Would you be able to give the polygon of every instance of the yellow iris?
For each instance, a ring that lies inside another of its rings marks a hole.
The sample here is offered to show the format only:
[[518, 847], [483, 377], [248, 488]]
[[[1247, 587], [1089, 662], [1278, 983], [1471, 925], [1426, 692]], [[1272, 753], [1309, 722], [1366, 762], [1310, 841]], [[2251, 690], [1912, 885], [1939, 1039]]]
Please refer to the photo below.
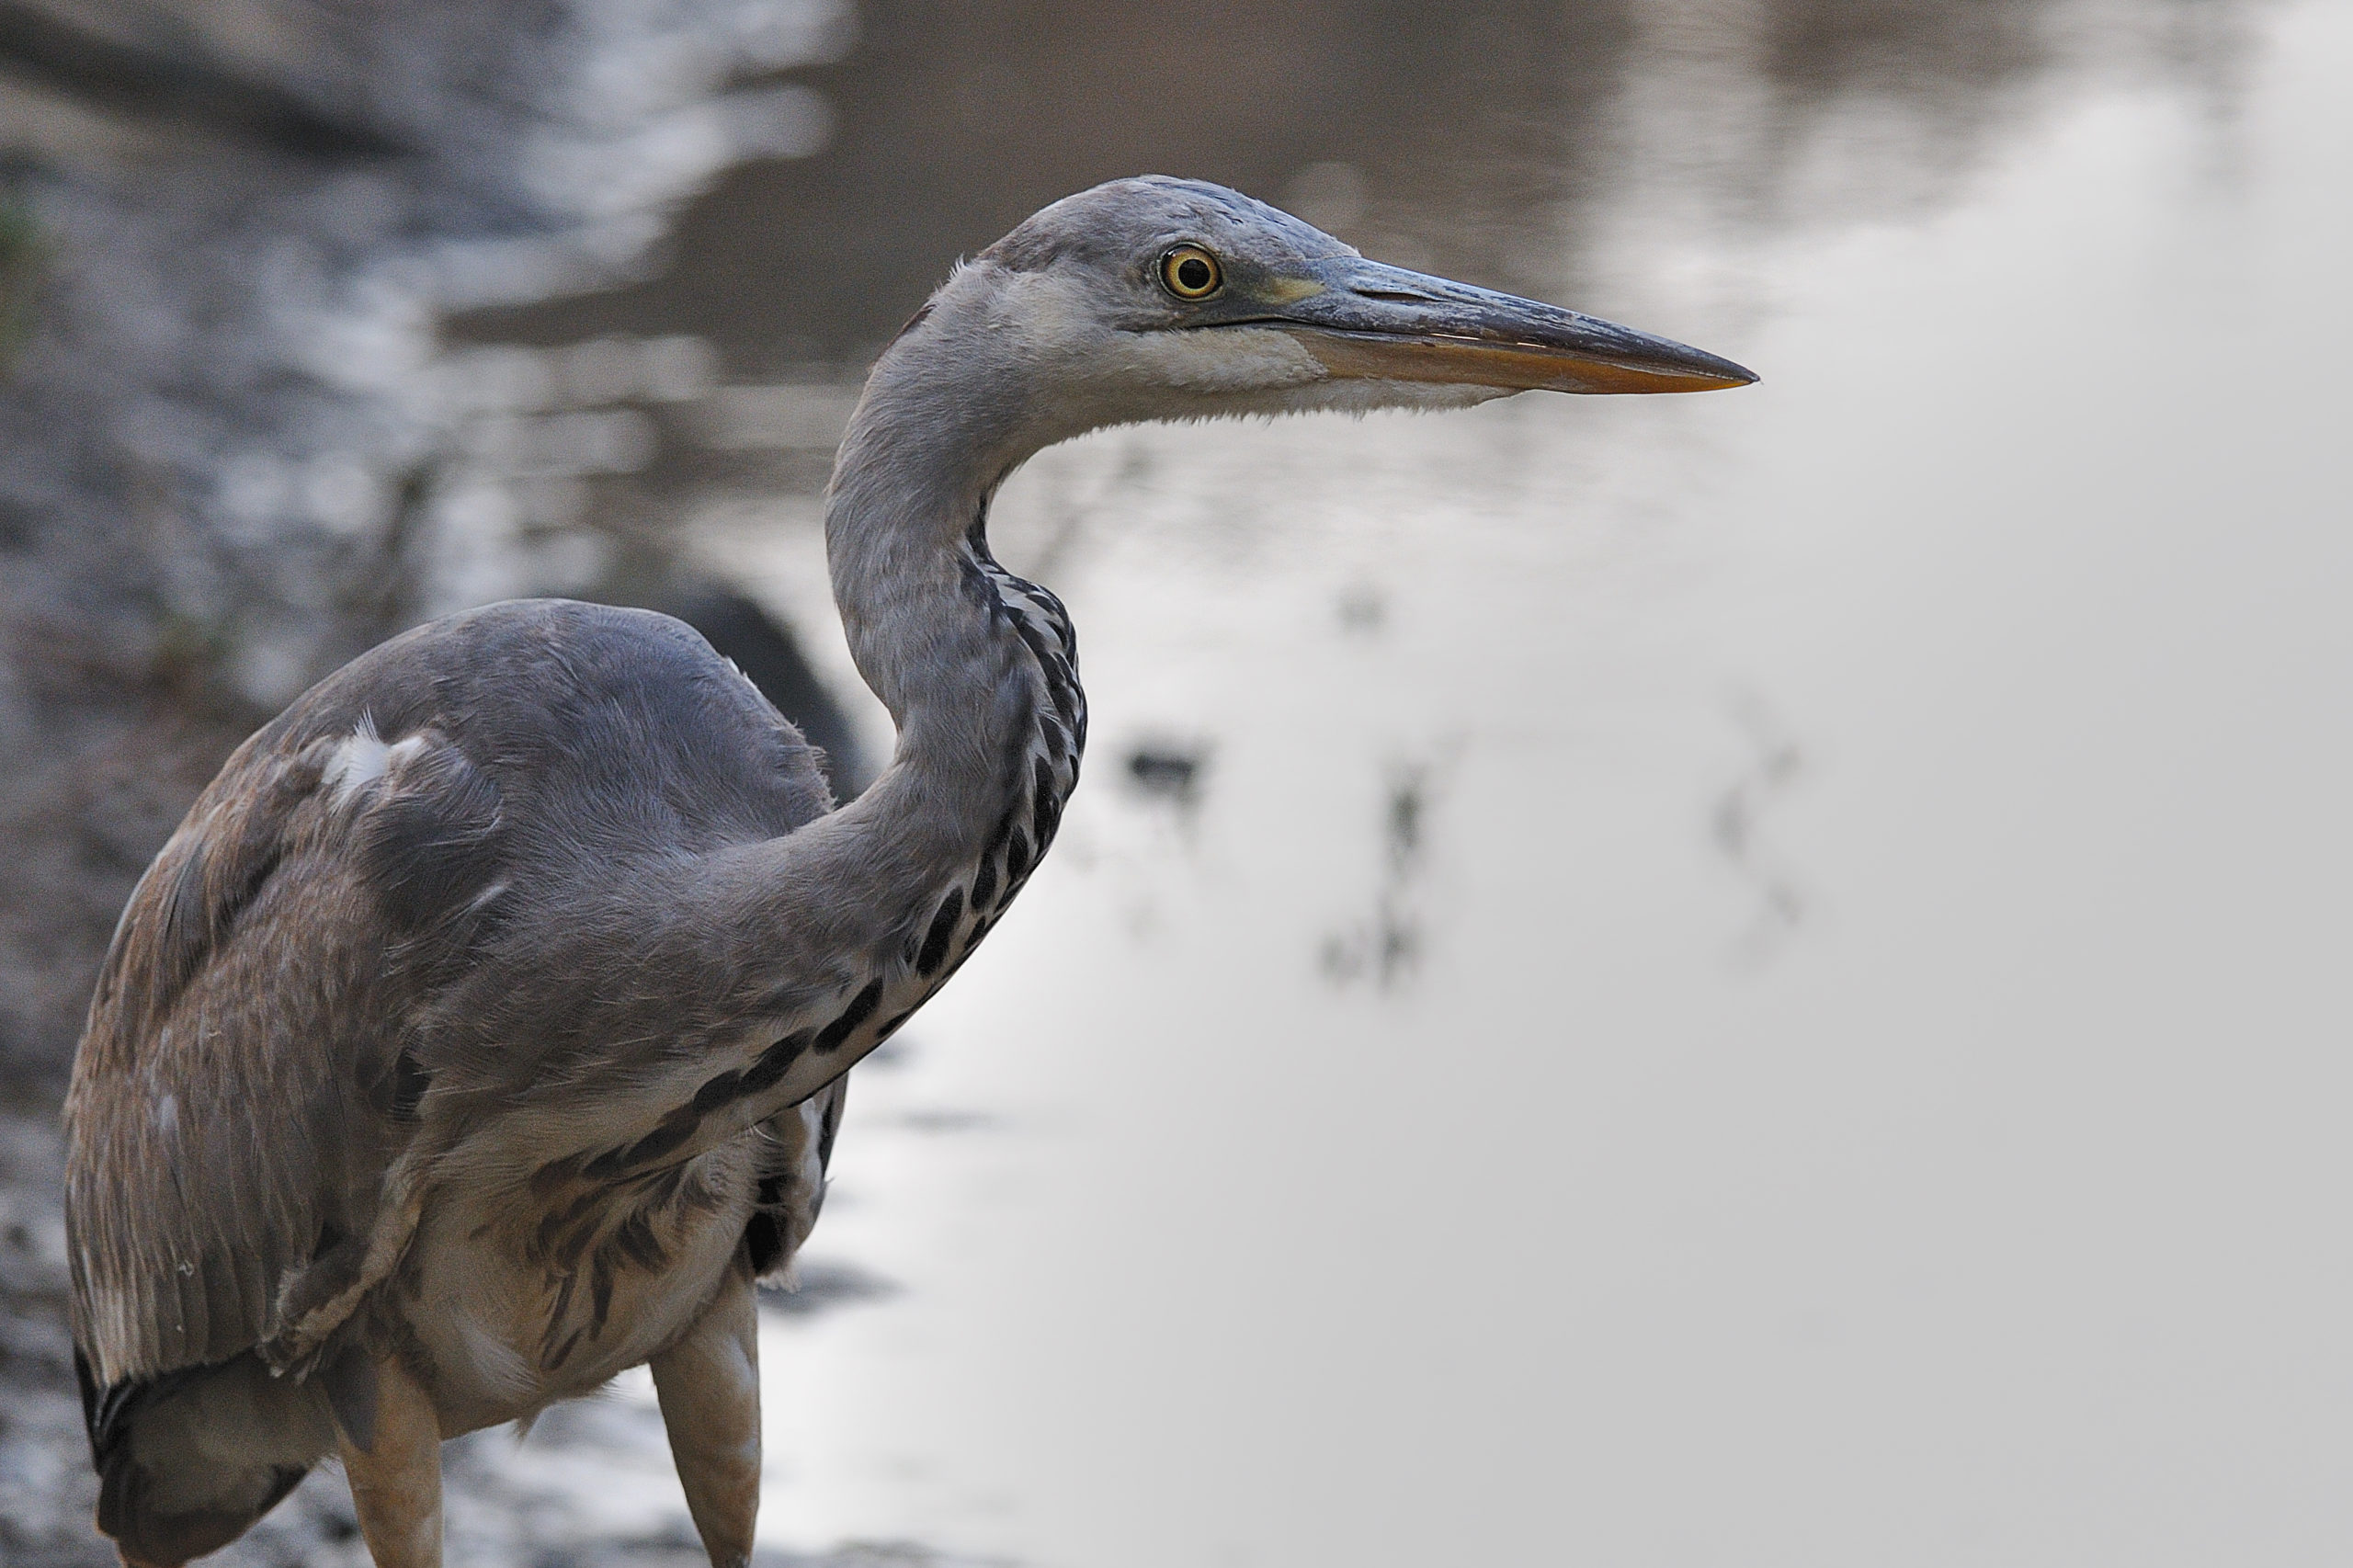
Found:
[[1162, 259], [1161, 275], [1165, 286], [1178, 298], [1189, 301], [1203, 299], [1216, 292], [1222, 284], [1222, 269], [1214, 257], [1198, 245], [1182, 245], [1172, 250]]

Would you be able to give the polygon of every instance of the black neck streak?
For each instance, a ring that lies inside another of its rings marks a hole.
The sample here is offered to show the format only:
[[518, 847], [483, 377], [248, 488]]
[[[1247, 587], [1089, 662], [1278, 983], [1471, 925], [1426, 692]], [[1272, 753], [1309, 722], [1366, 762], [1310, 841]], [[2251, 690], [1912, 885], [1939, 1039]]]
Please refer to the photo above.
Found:
[[1087, 728], [1085, 698], [1077, 678], [1075, 636], [1066, 609], [1055, 594], [1005, 569], [988, 550], [985, 508], [978, 512], [960, 548], [966, 588], [998, 632], [1011, 637], [1035, 675], [1035, 698], [1028, 721], [1008, 733], [1001, 785], [1005, 804], [966, 881], [949, 889], [926, 926], [911, 959], [921, 976], [952, 969], [994, 923], [1041, 858], [1059, 826], [1063, 807], [1076, 781]]
[[695, 1156], [716, 1136], [772, 1113], [808, 1090], [795, 1088], [819, 1062], [852, 1063], [892, 1034], [970, 955], [1028, 880], [1058, 831], [1064, 803], [1076, 783], [1086, 731], [1086, 708], [1075, 668], [1075, 640], [1066, 610], [1054, 594], [1006, 570], [988, 551], [983, 516], [956, 543], [964, 601], [1003, 650], [1003, 671], [1029, 676], [1027, 699], [999, 738], [984, 838], [905, 915], [895, 942], [849, 975], [830, 1001], [804, 1014], [791, 1030], [709, 1077], [637, 1138], [550, 1167], [546, 1174], [578, 1175], [607, 1182], [648, 1176]]

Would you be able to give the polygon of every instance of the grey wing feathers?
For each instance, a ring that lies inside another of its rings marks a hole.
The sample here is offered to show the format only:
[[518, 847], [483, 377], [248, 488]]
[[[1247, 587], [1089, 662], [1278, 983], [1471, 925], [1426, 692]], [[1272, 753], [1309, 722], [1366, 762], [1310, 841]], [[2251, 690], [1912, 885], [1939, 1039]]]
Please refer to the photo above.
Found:
[[118, 927], [77, 1059], [66, 1111], [75, 1338], [100, 1388], [260, 1348], [273, 1360], [315, 1346], [397, 1253], [446, 1106], [478, 1089], [496, 1099], [494, 1073], [564, 1081], [563, 1051], [593, 1047], [594, 1020], [551, 1040], [459, 1040], [449, 998], [529, 979], [554, 985], [591, 977], [545, 975], [548, 933], [621, 852], [676, 859], [731, 841], [785, 834], [830, 808], [830, 798], [800, 736], [690, 630], [665, 617], [556, 601], [519, 601], [432, 623], [378, 648], [313, 688], [235, 754], [148, 870]]

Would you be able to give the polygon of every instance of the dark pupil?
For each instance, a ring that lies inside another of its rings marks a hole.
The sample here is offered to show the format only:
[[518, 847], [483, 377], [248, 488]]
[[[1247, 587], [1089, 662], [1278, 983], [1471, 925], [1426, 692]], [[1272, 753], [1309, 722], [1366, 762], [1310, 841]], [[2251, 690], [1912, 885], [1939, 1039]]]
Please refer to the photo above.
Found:
[[1199, 257], [1188, 257], [1178, 262], [1176, 275], [1180, 287], [1189, 290], [1204, 290], [1211, 283], [1211, 272], [1209, 264]]

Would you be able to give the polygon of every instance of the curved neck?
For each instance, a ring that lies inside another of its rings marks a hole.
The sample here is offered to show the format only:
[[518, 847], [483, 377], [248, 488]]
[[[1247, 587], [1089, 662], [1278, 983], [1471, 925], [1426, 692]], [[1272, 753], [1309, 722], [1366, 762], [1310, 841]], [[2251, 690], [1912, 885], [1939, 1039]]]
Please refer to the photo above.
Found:
[[1018, 404], [1006, 396], [1010, 377], [970, 358], [945, 364], [902, 341], [879, 363], [838, 456], [826, 512], [828, 566], [854, 658], [899, 728], [894, 756], [883, 773], [855, 802], [711, 871], [706, 881], [765, 946], [752, 966], [779, 1003], [874, 986], [873, 1022], [842, 1045], [843, 1066], [921, 1001], [990, 927], [1043, 854], [1077, 777], [1086, 722], [1070, 622], [1058, 599], [1001, 568], [988, 552], [983, 519], [995, 481], [1027, 452], [989, 436]]
[[[1029, 452], [991, 434], [1008, 424], [1006, 369], [966, 361], [952, 370], [903, 343], [879, 363], [839, 453], [825, 518], [828, 568], [854, 661], [898, 727], [893, 758], [878, 782], [843, 814], [943, 869], [980, 854], [1009, 810], [1036, 812], [1036, 796], [1051, 792], [1053, 816], [1074, 781], [1086, 728], [1073, 629], [1058, 598], [1002, 568], [988, 551], [985, 509], [1000, 478]], [[1045, 846], [1028, 835], [1031, 863]]]
[[[983, 524], [986, 498], [1011, 462], [1004, 449], [963, 440], [993, 388], [968, 376], [923, 374], [894, 351], [879, 366], [837, 461], [827, 513], [828, 563], [855, 658], [899, 726], [896, 752], [881, 776], [857, 801], [784, 836], [716, 850], [687, 869], [673, 900], [688, 908], [642, 956], [648, 972], [691, 977], [699, 997], [733, 1027], [762, 1023], [775, 1032], [745, 1063], [710, 1072], [690, 1098], [647, 1138], [650, 1161], [694, 1152], [821, 1089], [888, 1036], [931, 994], [995, 924], [1051, 842], [1077, 774], [1087, 723], [1069, 619], [1053, 595], [1006, 572], [989, 556]], [[614, 1153], [626, 1165], [636, 1146]]]

